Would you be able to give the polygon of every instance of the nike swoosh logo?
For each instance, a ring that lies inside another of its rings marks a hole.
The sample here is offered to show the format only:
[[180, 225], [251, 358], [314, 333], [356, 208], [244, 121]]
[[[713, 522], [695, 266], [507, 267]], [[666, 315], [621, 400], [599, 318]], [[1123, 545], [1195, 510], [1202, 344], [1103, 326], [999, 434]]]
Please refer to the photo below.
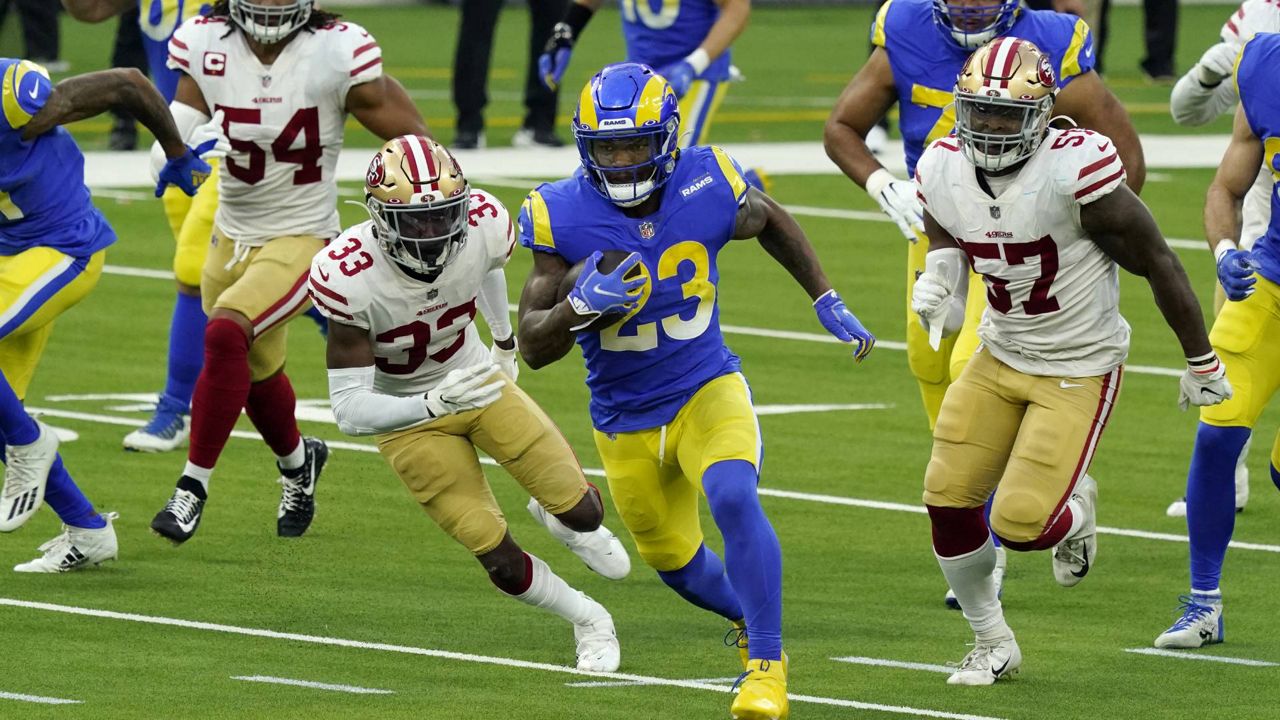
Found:
[[992, 668], [991, 673], [992, 671], [993, 676], [997, 677], [1001, 676], [1008, 666], [1010, 659], [1006, 658], [1005, 662], [998, 668]]
[[29, 94], [29, 98], [35, 99], [38, 97], [39, 91], [39, 84], [33, 86]]
[[1109, 146], [1110, 145], [1109, 141], [1108, 143], [1103, 143], [1098, 145], [1098, 148], [1100, 152], [1105, 152]]
[[329, 275], [321, 268], [317, 268], [317, 272], [320, 277], [323, 281], [328, 282], [330, 279]]
[[605, 295], [611, 297], [625, 297], [622, 295], [617, 293], [613, 293], [609, 291], [602, 289], [601, 285], [597, 284], [592, 288], [593, 292], [601, 295]]
[[1079, 571], [1072, 571], [1071, 574], [1077, 578], [1082, 578], [1089, 572], [1090, 566], [1088, 555], [1088, 551], [1087, 546], [1082, 549], [1084, 563], [1082, 567]]
[[1081, 384], [1070, 383], [1063, 379], [1060, 383], [1060, 388], [1065, 389], [1085, 387]]

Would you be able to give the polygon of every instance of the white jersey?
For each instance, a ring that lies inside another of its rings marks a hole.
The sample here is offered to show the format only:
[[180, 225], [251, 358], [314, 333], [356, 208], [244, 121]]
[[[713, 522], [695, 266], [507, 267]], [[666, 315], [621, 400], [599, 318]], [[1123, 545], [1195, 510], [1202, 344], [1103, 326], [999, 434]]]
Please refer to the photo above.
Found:
[[489, 361], [489, 353], [473, 323], [482, 281], [490, 271], [504, 267], [515, 245], [515, 233], [509, 213], [499, 200], [482, 190], [472, 188], [467, 239], [460, 252], [432, 283], [409, 276], [381, 249], [371, 220], [344, 231], [312, 260], [308, 289], [315, 307], [331, 321], [366, 329], [375, 355], [375, 391], [396, 396], [420, 395], [433, 388], [449, 371]]
[[225, 17], [197, 17], [182, 23], [169, 42], [168, 67], [187, 73], [197, 84], [210, 111], [224, 112], [224, 131], [232, 146], [219, 174], [219, 201], [214, 223], [232, 241], [258, 246], [275, 237], [303, 235], [331, 238], [340, 232], [334, 169], [343, 143], [347, 93], [351, 87], [381, 77], [381, 52], [375, 40], [357, 24], [339, 23], [313, 30], [302, 29], [289, 41], [273, 64], [264, 67], [250, 49], [244, 34]]
[[1130, 331], [1118, 308], [1119, 290], [1117, 264], [1086, 236], [1080, 222], [1080, 207], [1111, 192], [1124, 183], [1125, 173], [1114, 144], [1105, 136], [1084, 129], [1051, 130], [1035, 153], [994, 199], [980, 186], [975, 166], [964, 157], [955, 137], [942, 138], [928, 146], [917, 166], [917, 181], [926, 210], [958, 243], [987, 287], [988, 306], [977, 333], [996, 359], [1026, 374], [1054, 377], [1085, 377], [1105, 374], [1123, 363], [1128, 351]]
[[1280, 32], [1280, 0], [1246, 0], [1226, 22], [1219, 33], [1222, 41], [1240, 47], [1258, 33], [1273, 33]]

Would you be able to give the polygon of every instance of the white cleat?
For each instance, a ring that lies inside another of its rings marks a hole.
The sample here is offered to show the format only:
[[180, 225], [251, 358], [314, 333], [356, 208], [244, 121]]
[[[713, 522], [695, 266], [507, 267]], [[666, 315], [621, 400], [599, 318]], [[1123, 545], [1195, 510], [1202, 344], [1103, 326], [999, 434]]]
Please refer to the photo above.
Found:
[[152, 453], [168, 452], [188, 446], [191, 423], [188, 408], [170, 402], [162, 398], [159, 402], [148, 424], [129, 433], [123, 440], [123, 447], [127, 450]]
[[[1002, 597], [1003, 583], [1006, 575], [1007, 561], [1007, 550], [1002, 546], [996, 546], [996, 565], [992, 572], [995, 583], [998, 599]], [[962, 608], [952, 589], [948, 588], [944, 598], [944, 603], [948, 608], [958, 610]]]
[[1097, 546], [1096, 512], [1097, 502], [1097, 483], [1091, 476], [1085, 475], [1077, 484], [1071, 496], [1085, 510], [1085, 518], [1076, 533], [1066, 538], [1053, 549], [1052, 560], [1054, 576], [1059, 584], [1065, 587], [1074, 587], [1089, 573], [1092, 564], [1096, 562]]
[[1016, 674], [1022, 664], [1022, 655], [1014, 637], [1006, 639], [990, 643], [977, 642], [972, 650], [961, 662], [957, 670], [949, 676], [947, 683], [951, 685], [984, 686], [992, 685], [999, 680]]
[[589, 603], [594, 606], [591, 618], [583, 624], [574, 624], [574, 632], [576, 644], [577, 669], [594, 672], [615, 672], [620, 664], [620, 649], [612, 618], [605, 608], [584, 593], [581, 596]]
[[629, 574], [631, 563], [625, 548], [614, 534], [602, 525], [592, 532], [586, 533], [578, 533], [565, 526], [553, 515], [546, 510], [532, 497], [527, 506], [528, 512], [546, 528], [552, 536], [561, 541], [593, 571], [611, 580], [621, 580]]
[[1208, 596], [1194, 593], [1180, 597], [1182, 615], [1172, 626], [1154, 640], [1154, 645], [1158, 648], [1194, 649], [1209, 644], [1219, 643], [1224, 640], [1222, 599], [1220, 595]]
[[24, 573], [59, 573], [73, 571], [99, 565], [104, 562], [116, 559], [118, 550], [117, 537], [112, 523], [119, 514], [113, 512], [101, 514], [107, 524], [102, 529], [87, 529], [63, 525], [63, 533], [38, 547], [43, 556], [15, 566], [13, 571]]
[[59, 441], [56, 435], [36, 419], [40, 434], [35, 441], [26, 445], [9, 445], [5, 447], [7, 460], [3, 488], [0, 492], [0, 532], [11, 532], [22, 526], [39, 508], [43, 502], [49, 472], [57, 456]]

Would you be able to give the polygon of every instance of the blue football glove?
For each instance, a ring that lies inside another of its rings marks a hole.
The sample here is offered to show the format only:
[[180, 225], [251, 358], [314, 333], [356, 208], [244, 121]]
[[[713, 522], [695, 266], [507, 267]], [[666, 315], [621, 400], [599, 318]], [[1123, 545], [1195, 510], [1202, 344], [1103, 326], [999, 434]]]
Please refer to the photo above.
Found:
[[180, 157], [168, 160], [160, 171], [155, 193], [155, 197], [162, 197], [166, 186], [171, 184], [177, 186], [188, 196], [194, 196], [200, 186], [209, 176], [212, 168], [198, 156], [203, 152], [208, 152], [215, 144], [217, 140], [209, 140], [194, 148], [188, 147], [186, 152]]
[[634, 252], [624, 259], [613, 272], [605, 274], [597, 269], [597, 264], [604, 254], [597, 250], [588, 259], [567, 299], [575, 313], [584, 319], [572, 329], [576, 331], [588, 325], [604, 313], [621, 311], [625, 312], [635, 308], [647, 280], [644, 276], [628, 281], [623, 278], [642, 262], [639, 254]]
[[1253, 260], [1249, 251], [1231, 249], [1222, 254], [1217, 263], [1217, 275], [1228, 299], [1232, 301], [1242, 301], [1253, 293], [1256, 280], [1253, 276], [1254, 272], [1257, 268], [1257, 263]]
[[683, 98], [688, 91], [696, 75], [695, 69], [686, 59], [669, 65], [657, 70], [658, 74], [665, 78], [672, 88], [678, 98]]
[[555, 26], [552, 34], [538, 59], [538, 65], [539, 77], [547, 88], [553, 91], [557, 89], [567, 68], [571, 57], [574, 40], [572, 28], [566, 23], [561, 22]]
[[855, 361], [860, 362], [870, 353], [875, 343], [875, 338], [848, 309], [834, 289], [826, 292], [814, 302], [814, 308], [820, 321], [826, 330], [842, 342], [856, 344], [854, 355]]

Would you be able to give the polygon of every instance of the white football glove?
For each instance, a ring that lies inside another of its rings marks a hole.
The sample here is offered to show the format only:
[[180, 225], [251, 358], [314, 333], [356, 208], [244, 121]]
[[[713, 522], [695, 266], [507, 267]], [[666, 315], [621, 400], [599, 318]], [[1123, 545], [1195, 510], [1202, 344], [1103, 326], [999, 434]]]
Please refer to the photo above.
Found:
[[455, 413], [486, 407], [499, 399], [504, 383], [500, 380], [485, 384], [499, 368], [491, 363], [484, 363], [465, 368], [455, 369], [447, 374], [436, 387], [424, 394], [424, 402], [430, 417], [436, 418]]
[[895, 178], [888, 170], [882, 168], [877, 170], [868, 177], [865, 186], [866, 191], [880, 206], [883, 212], [897, 224], [904, 237], [914, 243], [924, 234], [923, 211], [914, 182]]
[[518, 345], [513, 334], [511, 339], [513, 344], [510, 350], [505, 350], [499, 347], [496, 343], [491, 346], [490, 351], [490, 357], [494, 364], [514, 382], [516, 381], [519, 373], [519, 366], [517, 358], [518, 354]]
[[912, 290], [911, 309], [919, 315], [922, 326], [928, 331], [930, 344], [936, 351], [940, 346], [942, 337], [952, 335], [962, 328], [965, 318], [966, 297], [956, 291], [962, 280], [967, 285], [962, 251], [955, 247], [931, 251], [926, 257], [926, 271], [917, 276]]
[[1233, 43], [1221, 42], [1208, 48], [1198, 62], [1196, 67], [1198, 79], [1202, 85], [1210, 86], [1217, 85], [1233, 74], [1236, 60], [1241, 48]]
[[[217, 110], [209, 121], [192, 129], [190, 136], [184, 143], [193, 149], [210, 140], [214, 140], [215, 144], [211, 148], [200, 155], [200, 159], [207, 161], [217, 158], [223, 158], [229, 153], [231, 146], [223, 131], [223, 110]], [[158, 182], [160, 173], [165, 166], [168, 160], [163, 149], [157, 140], [151, 147], [150, 158], [150, 169], [153, 182]]]
[[1179, 408], [1184, 411], [1190, 406], [1210, 406], [1219, 404], [1233, 397], [1233, 390], [1226, 376], [1225, 367], [1213, 352], [1205, 356], [1187, 359], [1188, 366], [1179, 381]]

